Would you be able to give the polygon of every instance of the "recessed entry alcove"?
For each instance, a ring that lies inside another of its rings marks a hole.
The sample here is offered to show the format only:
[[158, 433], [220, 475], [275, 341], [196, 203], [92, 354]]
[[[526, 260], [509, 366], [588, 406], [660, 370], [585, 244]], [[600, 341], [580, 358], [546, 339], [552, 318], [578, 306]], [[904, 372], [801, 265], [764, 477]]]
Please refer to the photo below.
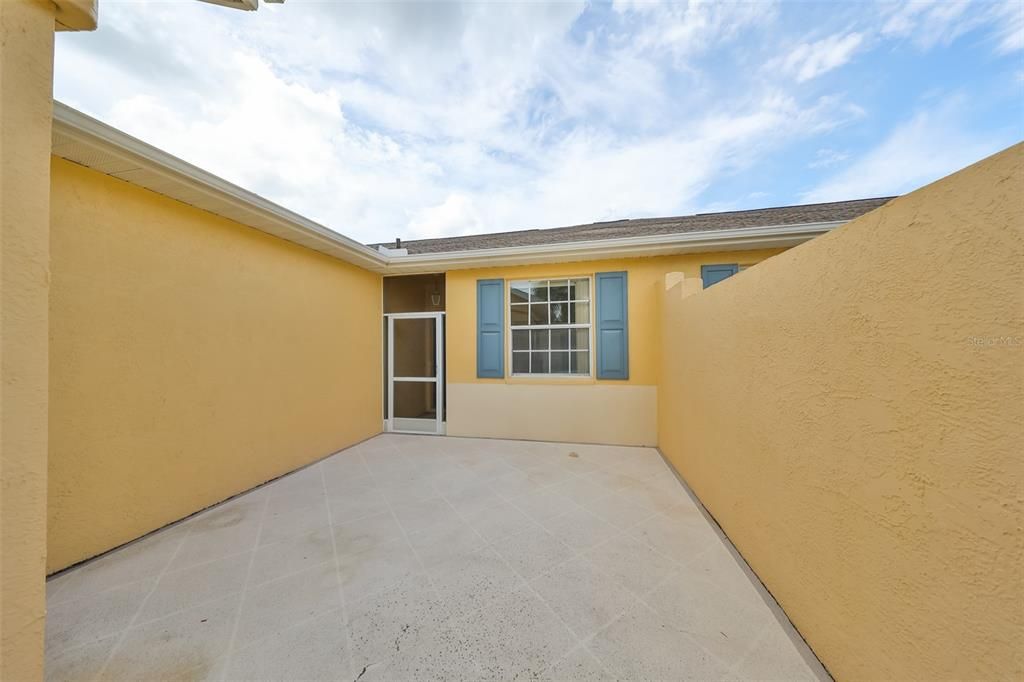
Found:
[[443, 434], [445, 425], [444, 337], [445, 327], [445, 274], [424, 274], [407, 276], [385, 277], [383, 281], [384, 343], [384, 399], [385, 431]]

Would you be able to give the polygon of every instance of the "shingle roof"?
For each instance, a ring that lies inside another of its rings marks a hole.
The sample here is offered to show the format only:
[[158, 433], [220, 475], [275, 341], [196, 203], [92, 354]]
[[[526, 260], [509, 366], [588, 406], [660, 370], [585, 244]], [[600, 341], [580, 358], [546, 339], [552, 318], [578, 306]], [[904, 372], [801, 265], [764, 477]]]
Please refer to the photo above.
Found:
[[[885, 204], [894, 197], [875, 198], [825, 203], [659, 218], [629, 219], [545, 229], [538, 229], [431, 239], [402, 240], [401, 245], [409, 254], [440, 253], [483, 249], [553, 244], [665, 234], [671, 234], [843, 221], [851, 220]], [[384, 246], [394, 248], [394, 241], [370, 246]]]

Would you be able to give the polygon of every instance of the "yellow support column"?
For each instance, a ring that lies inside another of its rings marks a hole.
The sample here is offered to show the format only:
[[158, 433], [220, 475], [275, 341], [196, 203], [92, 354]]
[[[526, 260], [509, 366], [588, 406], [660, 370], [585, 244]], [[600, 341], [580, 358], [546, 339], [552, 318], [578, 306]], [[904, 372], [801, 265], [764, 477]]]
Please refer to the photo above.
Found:
[[43, 677], [43, 645], [44, 641], [48, 403], [48, 313], [50, 170], [54, 30], [95, 29], [96, 5], [94, 0], [67, 0], [57, 3], [40, 0], [0, 0], [0, 680], [35, 680]]
[[38, 0], [1, 0], [0, 5], [0, 680], [42, 679], [45, 611], [46, 501], [47, 479], [49, 194], [55, 5]]

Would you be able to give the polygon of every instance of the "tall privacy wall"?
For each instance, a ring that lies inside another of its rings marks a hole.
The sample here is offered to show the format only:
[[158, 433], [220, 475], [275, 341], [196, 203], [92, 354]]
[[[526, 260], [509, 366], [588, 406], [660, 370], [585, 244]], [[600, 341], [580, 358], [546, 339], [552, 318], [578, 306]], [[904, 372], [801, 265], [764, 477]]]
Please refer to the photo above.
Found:
[[836, 679], [1021, 679], [1024, 642], [1022, 511], [1024, 436], [1024, 145], [1017, 145], [704, 291], [667, 280], [663, 303], [662, 364], [658, 422], [660, 447], [706, 505]]
[[55, 157], [52, 161], [48, 570], [53, 571], [97, 554], [375, 434], [381, 430], [381, 280], [380, 276]]

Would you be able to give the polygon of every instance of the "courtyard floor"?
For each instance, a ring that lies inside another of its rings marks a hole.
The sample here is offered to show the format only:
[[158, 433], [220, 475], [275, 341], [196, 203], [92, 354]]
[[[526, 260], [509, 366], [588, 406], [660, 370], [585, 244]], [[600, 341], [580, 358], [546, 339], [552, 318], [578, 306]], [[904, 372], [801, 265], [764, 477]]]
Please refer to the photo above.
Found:
[[55, 680], [472, 680], [495, 679], [586, 680], [828, 680], [828, 676], [767, 593], [654, 449], [420, 436], [381, 435], [54, 577], [48, 583], [46, 676]]

